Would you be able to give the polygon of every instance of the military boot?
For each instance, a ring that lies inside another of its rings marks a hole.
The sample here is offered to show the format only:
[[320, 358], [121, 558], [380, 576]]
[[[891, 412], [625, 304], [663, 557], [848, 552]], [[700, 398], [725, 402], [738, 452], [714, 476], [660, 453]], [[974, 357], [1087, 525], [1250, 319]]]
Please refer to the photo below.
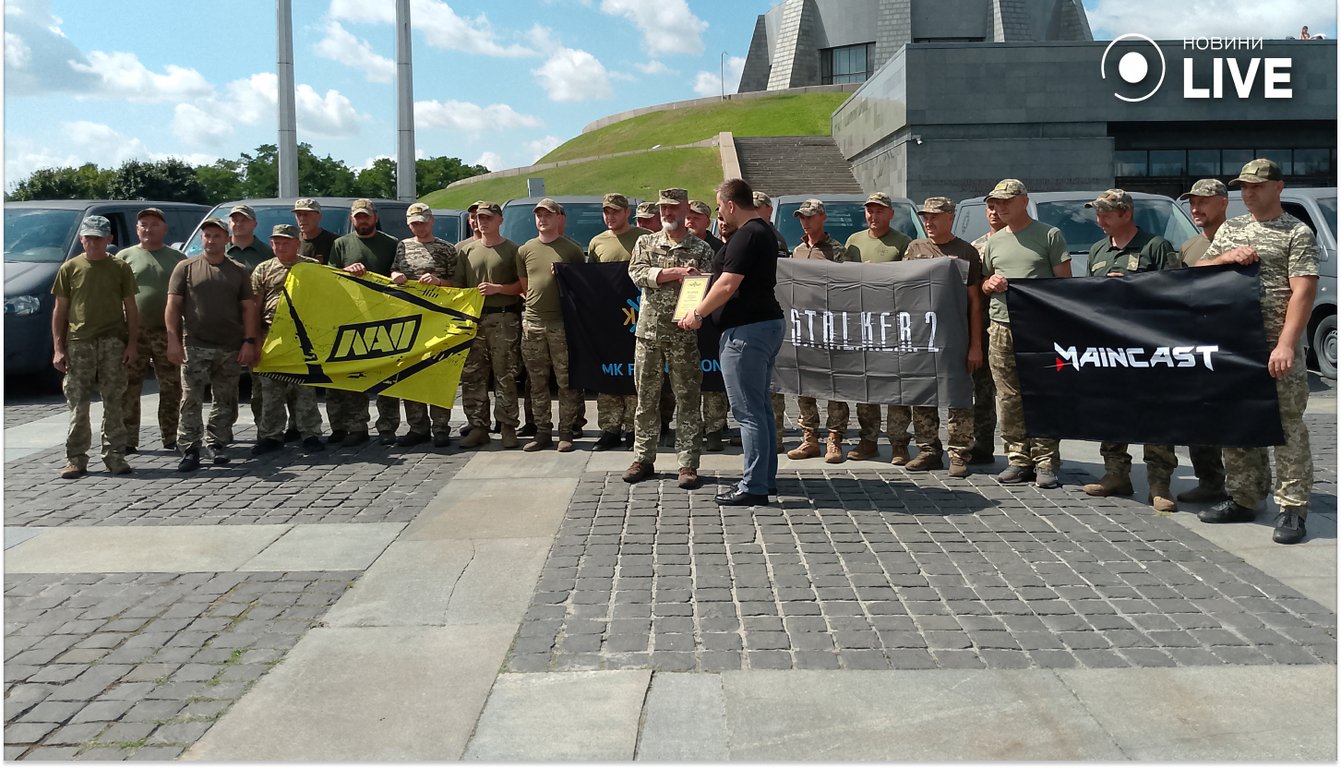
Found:
[[803, 437], [801, 445], [786, 454], [789, 459], [798, 460], [816, 457], [820, 455], [820, 449], [817, 434], [814, 430], [806, 429], [803, 433]]
[[1099, 482], [1085, 484], [1081, 489], [1088, 495], [1098, 497], [1121, 496], [1132, 496], [1133, 488], [1129, 476], [1121, 477], [1111, 472], [1106, 472]]
[[1166, 513], [1171, 513], [1177, 511], [1177, 506], [1167, 481], [1163, 482], [1152, 482], [1149, 484], [1150, 492], [1150, 502], [1152, 506], [1157, 512]]
[[487, 427], [479, 426], [471, 429], [459, 444], [461, 448], [472, 449], [481, 447], [488, 444], [492, 440]]
[[705, 433], [705, 443], [704, 450], [708, 452], [720, 452], [724, 450], [725, 446], [721, 429]]
[[919, 472], [923, 471], [938, 470], [943, 469], [943, 456], [939, 451], [931, 450], [920, 451], [917, 456], [908, 462], [904, 467], [909, 471]]
[[828, 438], [826, 451], [824, 459], [826, 463], [833, 464], [841, 463], [846, 459], [842, 450], [843, 438], [842, 433], [830, 430]]
[[1176, 500], [1180, 502], [1203, 504], [1213, 504], [1229, 498], [1223, 486], [1211, 486], [1200, 484], [1194, 488], [1177, 495]]
[[514, 449], [519, 447], [519, 443], [516, 428], [509, 425], [503, 425], [501, 428], [501, 444], [504, 449]]
[[906, 438], [901, 441], [891, 441], [891, 449], [892, 453], [891, 464], [897, 466], [902, 466], [907, 464], [910, 458], [908, 447], [908, 441]]
[[870, 460], [878, 457], [878, 444], [875, 440], [860, 439], [858, 445], [847, 454], [847, 458], [854, 461], [861, 460]]
[[543, 427], [538, 429], [533, 439], [522, 447], [525, 452], [533, 452], [548, 448], [553, 446], [552, 431], [547, 427]]
[[574, 440], [575, 435], [568, 431], [561, 430], [557, 446], [557, 452], [571, 452], [576, 448]]

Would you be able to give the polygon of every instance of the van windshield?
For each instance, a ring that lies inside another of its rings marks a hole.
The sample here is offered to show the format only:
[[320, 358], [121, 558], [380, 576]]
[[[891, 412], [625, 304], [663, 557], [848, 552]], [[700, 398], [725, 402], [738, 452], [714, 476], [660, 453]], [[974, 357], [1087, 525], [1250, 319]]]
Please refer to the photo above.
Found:
[[76, 226], [80, 220], [81, 211], [64, 209], [6, 208], [4, 219], [4, 259], [6, 263], [17, 262], [61, 263], [68, 254], [75, 235]]
[[[585, 251], [592, 238], [606, 230], [602, 212], [602, 202], [598, 200], [590, 202], [577, 202], [561, 203], [565, 212], [566, 223], [564, 235], [573, 240]], [[504, 206], [504, 218], [500, 233], [506, 238], [519, 245], [537, 236], [533, 210], [525, 204], [510, 204]]]
[[[267, 243], [274, 224], [297, 224], [290, 205], [253, 205], [257, 219], [255, 237]], [[348, 210], [333, 209], [327, 208], [322, 211], [321, 218], [322, 227], [336, 234], [342, 234], [347, 230]], [[199, 229], [197, 229], [183, 249], [186, 257], [194, 257], [204, 252]], [[227, 222], [231, 204], [221, 204], [210, 211], [207, 217], [217, 217]]]
[[[1098, 226], [1093, 209], [1084, 207], [1087, 200], [1041, 202], [1037, 204], [1037, 219], [1061, 230], [1071, 253], [1085, 253], [1095, 243], [1107, 237]], [[1163, 237], [1176, 248], [1197, 234], [1196, 228], [1179, 207], [1167, 199], [1137, 198], [1134, 202], [1134, 222], [1141, 230]]]
[[[825, 229], [835, 242], [843, 245], [852, 234], [866, 229], [864, 203], [859, 201], [825, 203], [826, 218]], [[803, 232], [799, 218], [793, 214], [800, 206], [800, 202], [782, 203], [775, 212], [777, 227], [790, 247], [794, 248], [802, 242]], [[914, 207], [906, 203], [895, 202], [894, 207], [895, 214], [890, 226], [914, 240], [925, 236], [918, 223]]]

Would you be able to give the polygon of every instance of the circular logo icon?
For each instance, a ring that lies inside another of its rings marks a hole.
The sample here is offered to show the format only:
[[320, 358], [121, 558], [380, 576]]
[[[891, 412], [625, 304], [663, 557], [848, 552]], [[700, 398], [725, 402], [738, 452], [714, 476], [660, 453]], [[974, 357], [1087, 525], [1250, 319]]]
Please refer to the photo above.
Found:
[[[1106, 80], [1110, 54], [1114, 46], [1125, 40], [1131, 40], [1143, 43], [1153, 50], [1158, 60], [1158, 77], [1153, 87], [1146, 94], [1136, 97], [1127, 96], [1115, 91], [1114, 96], [1121, 100], [1132, 103], [1145, 101], [1155, 94], [1163, 84], [1167, 68], [1165, 58], [1161, 48], [1150, 38], [1141, 34], [1129, 33], [1114, 38], [1106, 48], [1101, 59], [1101, 78]], [[1146, 80], [1151, 72], [1151, 56], [1139, 50], [1129, 50], [1118, 57], [1116, 68], [1118, 78], [1129, 85], [1135, 85]]]

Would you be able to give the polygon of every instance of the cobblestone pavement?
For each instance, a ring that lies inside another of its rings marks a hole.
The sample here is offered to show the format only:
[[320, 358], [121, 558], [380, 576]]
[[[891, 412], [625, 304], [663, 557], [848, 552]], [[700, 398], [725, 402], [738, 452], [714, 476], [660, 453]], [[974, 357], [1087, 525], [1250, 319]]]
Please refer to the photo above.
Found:
[[[284, 451], [255, 460], [250, 454], [254, 428], [239, 429], [230, 465], [216, 466], [206, 463], [194, 473], [177, 473], [178, 452], [147, 451], [129, 457], [135, 473], [127, 478], [108, 475], [94, 456], [90, 463], [91, 474], [74, 482], [56, 476], [64, 461], [64, 447], [47, 450], [4, 466], [5, 526], [241, 524], [400, 522], [411, 520], [472, 456], [449, 449], [400, 449], [377, 445], [375, 439], [357, 448], [333, 448], [307, 456], [291, 443]], [[158, 443], [156, 435], [145, 445]]]
[[197, 739], [325, 614], [358, 572], [303, 572], [299, 573], [230, 573], [7, 575], [5, 579], [5, 750], [4, 759], [172, 759]]
[[67, 414], [68, 410], [65, 402], [55, 402], [53, 403], [35, 403], [19, 405], [7, 405], [4, 409], [4, 421], [6, 427], [15, 427], [41, 420], [45, 418]]
[[[782, 504], [760, 509], [720, 508], [713, 501], [716, 477], [688, 495], [666, 479], [629, 486], [616, 473], [584, 475], [573, 497], [506, 665], [510, 671], [641, 668], [661, 670], [1142, 667], [1230, 664], [1316, 664], [1336, 661], [1336, 615], [1135, 499], [1093, 499], [1080, 492], [1078, 473], [1059, 490], [1001, 486], [984, 473], [964, 480], [849, 462], [843, 469], [795, 471], [779, 479]], [[1318, 450], [1314, 503], [1317, 510], [1336, 510], [1334, 416], [1309, 417]]]

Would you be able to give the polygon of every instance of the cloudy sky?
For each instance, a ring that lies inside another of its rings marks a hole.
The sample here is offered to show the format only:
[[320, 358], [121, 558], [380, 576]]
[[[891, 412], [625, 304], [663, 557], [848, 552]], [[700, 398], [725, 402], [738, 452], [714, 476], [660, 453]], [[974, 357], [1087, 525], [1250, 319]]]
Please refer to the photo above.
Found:
[[[209, 3], [181, 0], [138, 0], [99, 6], [84, 0], [4, 0], [4, 164], [6, 189], [37, 168], [94, 162], [108, 168], [131, 158], [179, 157], [196, 164], [232, 157], [275, 139], [276, 90], [273, 0]], [[772, 0], [415, 0], [412, 4], [417, 143], [420, 155], [450, 155], [498, 169], [529, 164], [597, 118], [627, 109], [719, 93], [719, 67], [725, 62], [728, 92], [735, 89], [756, 16], [777, 3]], [[395, 152], [394, 9], [392, 0], [294, 0], [294, 41], [299, 139], [357, 168]], [[1327, 0], [1084, 0], [1097, 39], [1135, 32], [1166, 40], [1197, 36], [1282, 37], [1296, 35], [1303, 24], [1335, 38], [1336, 6]]]

